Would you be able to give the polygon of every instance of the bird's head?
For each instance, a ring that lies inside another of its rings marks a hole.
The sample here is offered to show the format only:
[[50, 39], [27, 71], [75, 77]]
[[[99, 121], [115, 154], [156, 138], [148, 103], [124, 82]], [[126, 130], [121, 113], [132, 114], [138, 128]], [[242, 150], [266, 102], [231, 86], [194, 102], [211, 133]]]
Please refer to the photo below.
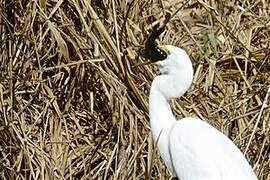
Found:
[[179, 75], [179, 72], [185, 72], [190, 76], [192, 76], [193, 70], [191, 62], [186, 52], [186, 51], [181, 48], [171, 45], [159, 45], [156, 41], [159, 37], [165, 30], [166, 24], [170, 21], [171, 17], [170, 13], [166, 14], [165, 19], [162, 25], [161, 26], [158, 24], [154, 26], [152, 31], [146, 41], [144, 49], [140, 52], [141, 56], [148, 60], [151, 60], [143, 64], [155, 63], [158, 66], [161, 73], [162, 74], [166, 74], [173, 73], [177, 72]]
[[[150, 63], [154, 63], [158, 66], [160, 73], [154, 80], [152, 84], [154, 87], [158, 86], [159, 91], [164, 95], [167, 100], [178, 97], [184, 94], [189, 87], [192, 83], [193, 75], [193, 69], [191, 61], [188, 55], [185, 50], [176, 46], [172, 45], [167, 45], [159, 46], [156, 40], [164, 31], [167, 24], [171, 18], [170, 14], [165, 15], [165, 20], [162, 26], [157, 25], [153, 27], [153, 29], [145, 43], [145, 47], [141, 53], [141, 56], [151, 61]], [[144, 65], [149, 64], [149, 62], [143, 63]]]

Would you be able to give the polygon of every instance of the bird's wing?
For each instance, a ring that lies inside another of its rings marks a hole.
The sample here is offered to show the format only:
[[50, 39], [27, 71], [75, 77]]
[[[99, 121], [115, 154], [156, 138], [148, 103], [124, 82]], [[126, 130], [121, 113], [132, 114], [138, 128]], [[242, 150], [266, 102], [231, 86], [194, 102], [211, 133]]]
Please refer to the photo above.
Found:
[[257, 179], [248, 163], [240, 151], [229, 138], [204, 121], [194, 118], [184, 118], [174, 124], [169, 135], [169, 147], [170, 155], [174, 170], [178, 176], [184, 180], [191, 179], [198, 180], [209, 179], [240, 179], [251, 180]]

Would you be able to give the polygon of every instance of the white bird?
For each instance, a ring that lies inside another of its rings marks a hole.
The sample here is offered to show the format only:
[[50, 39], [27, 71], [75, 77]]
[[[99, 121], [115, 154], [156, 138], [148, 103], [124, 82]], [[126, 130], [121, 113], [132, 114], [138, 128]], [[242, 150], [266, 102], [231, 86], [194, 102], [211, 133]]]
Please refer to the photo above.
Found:
[[209, 124], [201, 119], [190, 117], [177, 120], [175, 119], [168, 101], [181, 96], [188, 90], [192, 83], [193, 79], [193, 68], [189, 57], [186, 52], [182, 49], [172, 45], [158, 46], [155, 40], [165, 29], [165, 23], [160, 29], [156, 26], [146, 42], [145, 48], [142, 53], [142, 56], [156, 63], [161, 71], [161, 75], [155, 77], [151, 86], [149, 100], [149, 113], [151, 129], [154, 140], [157, 144], [161, 156], [169, 170], [181, 180], [256, 180], [257, 178], [251, 167], [240, 150], [237, 147], [229, 138]]

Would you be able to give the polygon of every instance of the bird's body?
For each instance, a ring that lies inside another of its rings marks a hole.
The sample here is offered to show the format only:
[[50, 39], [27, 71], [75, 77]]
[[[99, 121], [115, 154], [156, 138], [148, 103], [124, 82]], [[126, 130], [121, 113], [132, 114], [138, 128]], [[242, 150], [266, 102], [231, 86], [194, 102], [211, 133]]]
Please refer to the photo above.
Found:
[[193, 118], [184, 118], [174, 124], [170, 130], [169, 139], [169, 149], [171, 156], [171, 163], [173, 163], [173, 167], [178, 177], [184, 180], [249, 180], [257, 179], [252, 170], [252, 169], [241, 152], [240, 151], [229, 138], [207, 123], [199, 119]]
[[168, 50], [168, 56], [164, 60], [156, 62], [162, 73], [153, 80], [150, 92], [149, 103], [149, 110], [151, 130], [155, 141], [156, 142], [161, 156], [169, 170], [182, 180], [253, 180], [257, 179], [251, 167], [241, 152], [228, 137], [207, 123], [197, 118], [186, 118], [176, 121], [168, 101], [181, 96], [186, 92], [192, 83], [193, 77], [193, 69], [192, 64], [187, 54], [183, 49], [171, 45], [167, 45], [161, 48]]

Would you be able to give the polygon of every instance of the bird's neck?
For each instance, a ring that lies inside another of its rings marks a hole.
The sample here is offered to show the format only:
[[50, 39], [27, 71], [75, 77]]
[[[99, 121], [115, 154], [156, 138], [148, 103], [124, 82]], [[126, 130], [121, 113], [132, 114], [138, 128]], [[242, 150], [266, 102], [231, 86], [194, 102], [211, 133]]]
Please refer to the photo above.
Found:
[[149, 109], [150, 123], [153, 136], [153, 137], [155, 141], [156, 142], [161, 133], [167, 131], [175, 121], [175, 117], [174, 117], [170, 106], [167, 99], [165, 97], [159, 90], [158, 88], [153, 88], [153, 85], [150, 91], [149, 102]]
[[186, 78], [181, 74], [184, 72], [174, 73], [163, 75], [158, 76], [153, 80], [150, 92], [149, 101], [149, 109], [150, 123], [152, 132], [155, 142], [156, 142], [161, 133], [165, 133], [169, 131], [169, 129], [176, 120], [172, 112], [169, 102], [169, 100], [175, 98], [180, 97], [187, 91], [190, 86], [192, 82], [192, 76], [193, 71], [191, 69], [189, 77], [191, 78]]

